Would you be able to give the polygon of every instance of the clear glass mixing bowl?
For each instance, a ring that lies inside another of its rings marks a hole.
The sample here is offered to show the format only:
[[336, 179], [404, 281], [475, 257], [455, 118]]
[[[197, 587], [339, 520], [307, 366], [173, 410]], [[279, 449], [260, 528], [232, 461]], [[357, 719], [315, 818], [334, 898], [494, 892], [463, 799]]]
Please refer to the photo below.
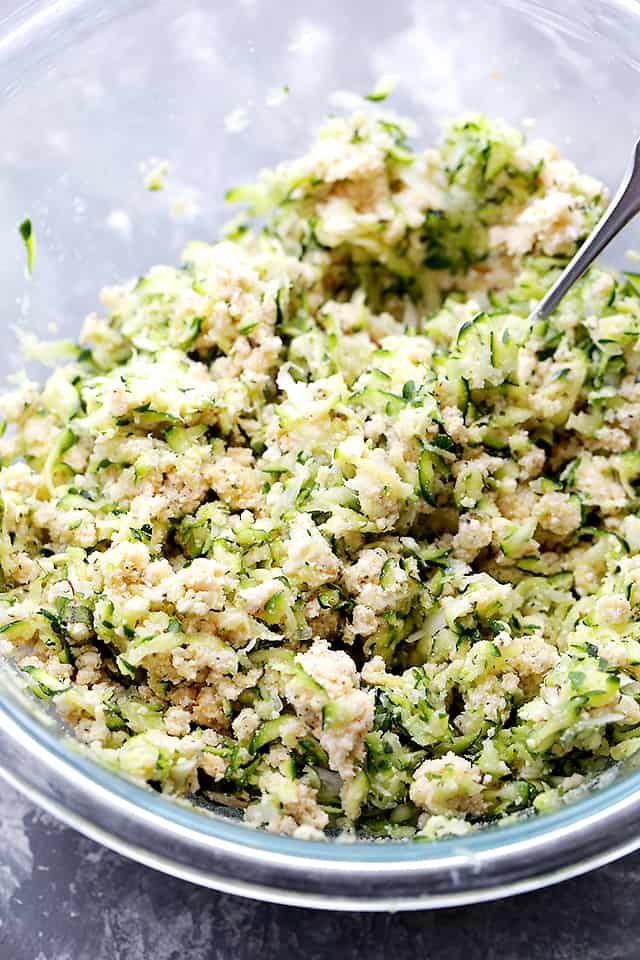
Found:
[[[552, 139], [584, 169], [614, 185], [622, 173], [634, 137], [640, 133], [639, 64], [636, 54], [640, 7], [636, 0], [455, 0], [353, 0], [304, 5], [291, 0], [151, 0], [29, 0], [0, 15], [0, 291], [5, 339], [3, 375], [22, 365], [14, 329], [73, 335], [104, 285], [142, 272], [155, 261], [175, 261], [188, 238], [213, 238], [224, 215], [221, 200], [226, 188], [253, 176], [259, 167], [296, 154], [307, 142], [311, 129], [336, 102], [335, 91], [367, 92], [383, 72], [400, 77], [392, 106], [414, 117], [427, 143], [442, 116], [473, 108], [517, 122], [534, 117], [537, 135]], [[204, 813], [171, 801], [99, 768], [74, 749], [54, 721], [39, 714], [5, 669], [0, 674], [0, 760], [4, 777], [63, 820], [132, 858], [205, 885], [275, 901], [339, 908], [373, 909], [447, 905], [480, 900], [539, 886], [592, 868], [640, 846], [640, 773], [625, 772], [555, 813], [434, 843], [382, 842], [303, 842], [251, 830], [236, 820]], [[168, 159], [172, 170], [167, 191], [151, 194], [143, 188], [141, 170], [155, 159]], [[17, 225], [27, 215], [33, 220], [37, 246], [36, 270], [28, 280]], [[638, 226], [631, 225], [611, 259], [621, 263], [623, 248], [638, 245]], [[181, 217], [170, 216], [176, 200], [183, 206]]]

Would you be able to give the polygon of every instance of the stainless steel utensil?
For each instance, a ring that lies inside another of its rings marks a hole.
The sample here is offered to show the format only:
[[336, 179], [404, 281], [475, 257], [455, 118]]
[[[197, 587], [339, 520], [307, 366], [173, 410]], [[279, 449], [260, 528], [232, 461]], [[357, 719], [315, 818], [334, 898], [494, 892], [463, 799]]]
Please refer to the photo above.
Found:
[[640, 210], [640, 139], [634, 146], [632, 158], [621, 183], [616, 193], [604, 214], [594, 229], [550, 289], [529, 316], [531, 321], [546, 317], [555, 309], [561, 300], [596, 258], [621, 230]]

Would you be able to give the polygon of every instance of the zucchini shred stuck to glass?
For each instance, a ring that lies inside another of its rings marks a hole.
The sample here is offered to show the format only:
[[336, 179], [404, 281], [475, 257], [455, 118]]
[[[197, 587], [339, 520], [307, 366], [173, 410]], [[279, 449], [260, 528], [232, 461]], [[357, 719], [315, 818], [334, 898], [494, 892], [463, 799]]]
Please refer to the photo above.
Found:
[[63, 358], [41, 388], [23, 375], [0, 400], [6, 430], [1, 439], [0, 642], [36, 696], [49, 702], [96, 760], [167, 793], [239, 808], [249, 824], [307, 839], [355, 829], [360, 835], [431, 839], [529, 811], [546, 811], [640, 748], [640, 280], [594, 266], [547, 321], [528, 322], [530, 312], [603, 212], [607, 192], [542, 141], [528, 143], [514, 128], [471, 114], [447, 125], [436, 148], [414, 151], [410, 124], [370, 104], [354, 117], [329, 119], [307, 154], [227, 193], [242, 209], [219, 243], [189, 243], [181, 267], [156, 266], [134, 283], [102, 291], [103, 313], [88, 316], [77, 345], [42, 346], [45, 355]]

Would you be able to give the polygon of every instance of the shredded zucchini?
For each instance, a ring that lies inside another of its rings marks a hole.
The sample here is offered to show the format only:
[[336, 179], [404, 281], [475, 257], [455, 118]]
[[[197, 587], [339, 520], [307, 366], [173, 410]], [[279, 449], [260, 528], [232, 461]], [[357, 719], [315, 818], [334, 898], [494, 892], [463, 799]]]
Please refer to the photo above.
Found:
[[[543, 811], [640, 746], [640, 283], [637, 275], [592, 267], [550, 319], [529, 324], [529, 313], [599, 217], [608, 199], [602, 185], [505, 124], [470, 115], [448, 125], [435, 149], [414, 150], [409, 124], [371, 105], [354, 117], [329, 119], [307, 154], [227, 194], [244, 208], [220, 243], [191, 242], [179, 267], [157, 266], [135, 282], [102, 291], [102, 313], [88, 316], [77, 347], [43, 351], [59, 363], [42, 387], [22, 376], [3, 397], [0, 484], [0, 642], [37, 696], [50, 702], [97, 759], [160, 790], [244, 808], [247, 823], [300, 837], [322, 837], [327, 829], [430, 840], [524, 811]], [[381, 101], [389, 89], [383, 83], [368, 98]]]

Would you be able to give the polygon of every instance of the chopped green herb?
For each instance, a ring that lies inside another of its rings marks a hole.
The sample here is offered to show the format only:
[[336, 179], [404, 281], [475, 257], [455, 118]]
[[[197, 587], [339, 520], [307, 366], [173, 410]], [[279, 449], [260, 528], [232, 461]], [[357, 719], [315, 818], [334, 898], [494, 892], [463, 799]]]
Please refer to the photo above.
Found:
[[28, 217], [19, 224], [19, 231], [25, 246], [27, 254], [27, 267], [30, 274], [33, 272], [35, 249], [35, 238], [33, 233], [32, 222]]

